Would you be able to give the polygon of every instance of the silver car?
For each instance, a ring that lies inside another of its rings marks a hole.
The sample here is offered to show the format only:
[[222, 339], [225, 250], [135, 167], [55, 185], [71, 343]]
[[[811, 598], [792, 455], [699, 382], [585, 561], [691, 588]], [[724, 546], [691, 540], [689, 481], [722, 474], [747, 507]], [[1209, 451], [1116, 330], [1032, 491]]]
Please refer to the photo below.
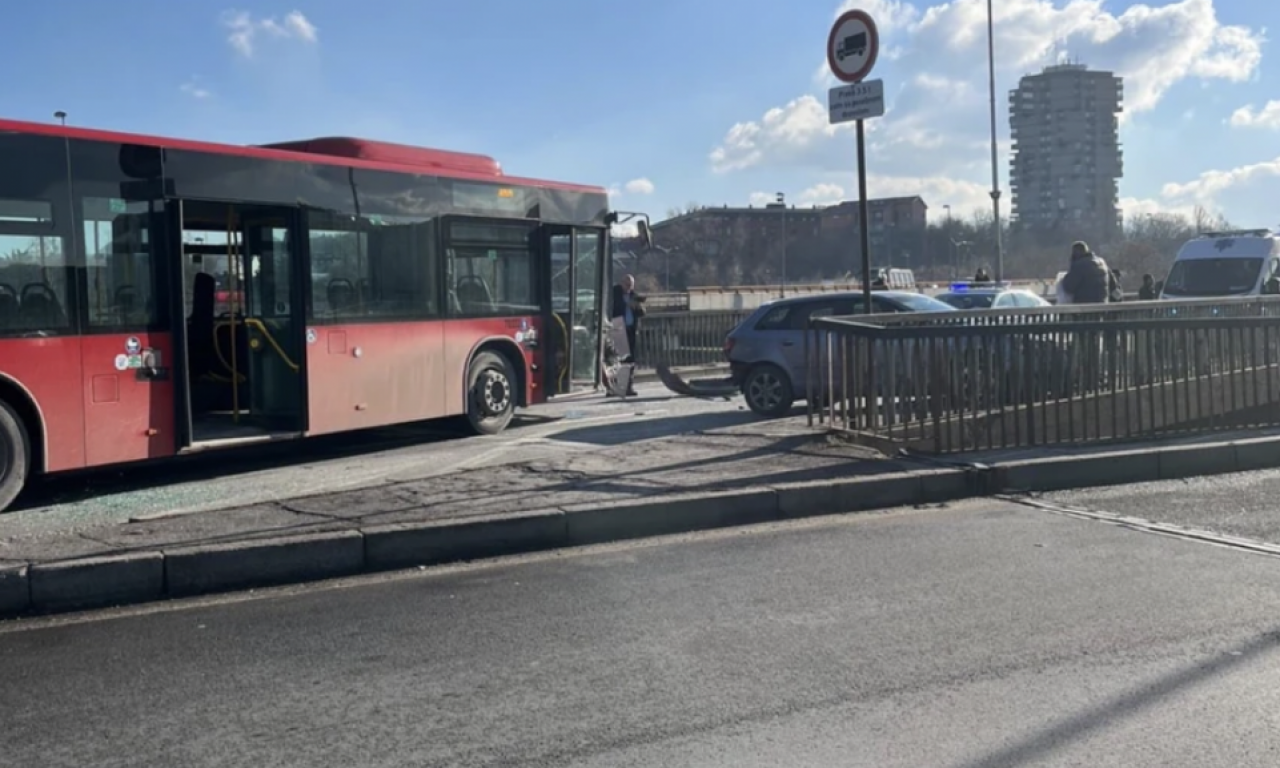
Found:
[[[810, 318], [829, 316], [846, 316], [866, 314], [862, 293], [849, 292], [801, 296], [774, 301], [761, 306], [727, 335], [724, 345], [734, 383], [741, 389], [748, 406], [753, 412], [771, 418], [785, 415], [807, 390], [804, 337]], [[872, 294], [874, 313], [927, 312], [955, 312], [955, 307], [919, 293], [891, 291], [878, 291]]]

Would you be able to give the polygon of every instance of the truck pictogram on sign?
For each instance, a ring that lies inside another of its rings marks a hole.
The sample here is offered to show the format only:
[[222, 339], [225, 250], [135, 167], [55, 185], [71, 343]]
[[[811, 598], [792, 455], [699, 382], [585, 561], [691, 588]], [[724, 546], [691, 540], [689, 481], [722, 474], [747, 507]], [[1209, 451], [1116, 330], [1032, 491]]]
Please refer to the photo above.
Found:
[[837, 58], [842, 61], [847, 56], [861, 56], [865, 53], [867, 46], [867, 33], [864, 31], [843, 38], [837, 52]]

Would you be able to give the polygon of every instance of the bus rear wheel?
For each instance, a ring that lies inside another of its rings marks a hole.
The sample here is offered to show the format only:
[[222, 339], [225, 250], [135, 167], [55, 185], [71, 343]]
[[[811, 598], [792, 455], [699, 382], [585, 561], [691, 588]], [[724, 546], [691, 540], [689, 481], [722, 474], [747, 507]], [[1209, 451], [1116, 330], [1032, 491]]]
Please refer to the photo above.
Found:
[[30, 464], [30, 446], [27, 434], [22, 422], [15, 412], [5, 403], [0, 400], [0, 512], [4, 511], [13, 501], [24, 487]]
[[471, 429], [479, 435], [492, 435], [500, 433], [507, 427], [514, 415], [517, 401], [516, 374], [514, 367], [506, 356], [493, 352], [486, 351], [479, 354], [473, 359], [468, 372], [467, 418]]

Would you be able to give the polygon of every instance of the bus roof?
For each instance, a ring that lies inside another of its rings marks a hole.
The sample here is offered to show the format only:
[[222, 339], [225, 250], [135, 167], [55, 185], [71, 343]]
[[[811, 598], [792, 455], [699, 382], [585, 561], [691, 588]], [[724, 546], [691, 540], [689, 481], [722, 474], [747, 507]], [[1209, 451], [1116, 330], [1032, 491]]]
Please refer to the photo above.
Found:
[[317, 162], [328, 165], [405, 173], [419, 173], [482, 181], [502, 181], [510, 184], [550, 188], [587, 193], [607, 194], [603, 187], [508, 176], [504, 175], [498, 162], [484, 155], [456, 152], [345, 137], [328, 137], [253, 146], [232, 145], [89, 129], [67, 126], [0, 119], [0, 132], [13, 132], [96, 141], [134, 144], [198, 152], [292, 162]]
[[263, 148], [364, 160], [429, 169], [433, 172], [446, 171], [457, 171], [497, 177], [503, 176], [500, 164], [492, 157], [476, 154], [433, 149], [347, 137], [325, 137], [298, 141], [264, 144]]

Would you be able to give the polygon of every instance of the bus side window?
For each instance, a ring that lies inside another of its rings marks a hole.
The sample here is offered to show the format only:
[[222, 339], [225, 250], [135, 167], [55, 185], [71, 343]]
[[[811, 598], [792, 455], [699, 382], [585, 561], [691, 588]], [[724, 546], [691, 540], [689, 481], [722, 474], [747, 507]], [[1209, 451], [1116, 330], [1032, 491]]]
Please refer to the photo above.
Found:
[[63, 239], [59, 236], [34, 234], [32, 230], [53, 229], [53, 208], [51, 204], [38, 200], [0, 200], [0, 333], [70, 330], [69, 314], [66, 310], [68, 297], [68, 272]]
[[357, 220], [314, 211], [308, 218], [311, 260], [310, 316], [318, 322], [366, 319], [427, 319], [441, 316], [437, 304], [437, 252], [435, 247], [434, 220], [404, 220], [382, 217]]
[[88, 319], [91, 327], [142, 329], [158, 324], [161, 308], [155, 300], [155, 277], [148, 229], [149, 203], [90, 197], [82, 199], [83, 230], [88, 284]]

